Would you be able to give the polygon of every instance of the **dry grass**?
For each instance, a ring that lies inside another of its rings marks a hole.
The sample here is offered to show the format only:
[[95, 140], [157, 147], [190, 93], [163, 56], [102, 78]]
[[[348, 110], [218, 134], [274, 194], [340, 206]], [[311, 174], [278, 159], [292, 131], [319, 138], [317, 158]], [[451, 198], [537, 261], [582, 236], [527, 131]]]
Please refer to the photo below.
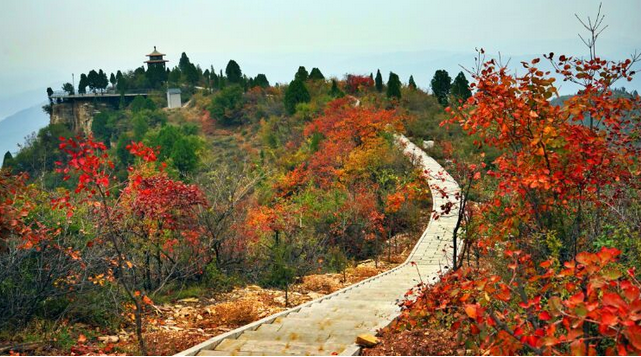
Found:
[[333, 276], [323, 275], [310, 275], [304, 277], [302, 282], [301, 287], [306, 290], [320, 293], [329, 294], [339, 289], [341, 286], [340, 282]]
[[262, 304], [261, 302], [246, 300], [242, 300], [227, 302], [216, 305], [213, 310], [213, 315], [219, 320], [220, 324], [235, 325], [243, 325], [258, 320], [259, 316], [257, 305]]
[[361, 278], [368, 278], [372, 276], [376, 275], [380, 272], [375, 267], [371, 266], [358, 266], [354, 268], [348, 268], [347, 273], [354, 276]]

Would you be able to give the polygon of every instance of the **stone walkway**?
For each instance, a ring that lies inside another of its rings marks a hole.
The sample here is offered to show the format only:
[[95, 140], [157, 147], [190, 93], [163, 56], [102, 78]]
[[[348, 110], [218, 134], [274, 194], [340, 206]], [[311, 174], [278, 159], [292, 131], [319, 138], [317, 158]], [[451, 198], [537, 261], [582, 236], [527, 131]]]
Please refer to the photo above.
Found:
[[[438, 279], [439, 273], [448, 269], [452, 259], [452, 232], [457, 220], [458, 209], [456, 204], [449, 214], [431, 221], [405, 263], [391, 270], [321, 298], [268, 317], [211, 339], [178, 354], [207, 356], [224, 355], [355, 355], [361, 350], [355, 343], [356, 336], [363, 333], [375, 334], [377, 329], [387, 326], [400, 312], [397, 303], [409, 289], [420, 282], [433, 283]], [[433, 198], [433, 208], [438, 211], [449, 201], [457, 204], [458, 185], [446, 171], [433, 159], [402, 135], [396, 138], [404, 152], [416, 166], [424, 168]]]

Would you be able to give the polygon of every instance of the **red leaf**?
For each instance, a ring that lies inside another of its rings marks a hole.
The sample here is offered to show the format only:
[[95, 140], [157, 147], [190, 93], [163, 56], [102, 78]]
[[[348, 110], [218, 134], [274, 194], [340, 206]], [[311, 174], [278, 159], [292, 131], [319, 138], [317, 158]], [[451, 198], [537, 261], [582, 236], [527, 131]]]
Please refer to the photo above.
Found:
[[470, 318], [475, 319], [478, 317], [478, 305], [474, 304], [468, 304], [466, 305], [465, 305], [464, 309], [466, 313]]

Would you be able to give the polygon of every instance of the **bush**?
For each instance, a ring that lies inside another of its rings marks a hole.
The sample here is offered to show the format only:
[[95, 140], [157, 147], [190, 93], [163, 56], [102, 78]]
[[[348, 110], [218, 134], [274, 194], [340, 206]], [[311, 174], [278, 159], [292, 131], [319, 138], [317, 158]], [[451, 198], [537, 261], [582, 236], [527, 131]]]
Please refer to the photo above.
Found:
[[207, 287], [212, 289], [216, 292], [228, 292], [232, 290], [239, 282], [237, 278], [226, 274], [222, 272], [218, 269], [214, 263], [210, 263], [206, 268], [205, 273], [204, 280]]
[[217, 94], [214, 97], [209, 107], [210, 115], [223, 125], [228, 125], [241, 124], [243, 115], [242, 111], [244, 103], [243, 96], [243, 89], [237, 85], [231, 85], [233, 86], [226, 87]]

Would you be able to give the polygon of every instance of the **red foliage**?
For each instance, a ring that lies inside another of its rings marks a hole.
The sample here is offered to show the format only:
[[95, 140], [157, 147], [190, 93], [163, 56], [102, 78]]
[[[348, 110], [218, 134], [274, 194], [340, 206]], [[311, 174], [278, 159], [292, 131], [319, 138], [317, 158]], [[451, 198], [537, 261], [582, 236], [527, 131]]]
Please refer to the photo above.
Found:
[[39, 243], [44, 240], [48, 240], [49, 236], [49, 230], [42, 226], [39, 222], [29, 219], [30, 214], [35, 208], [35, 196], [37, 192], [26, 184], [27, 178], [25, 174], [15, 176], [6, 170], [0, 170], [0, 252], [8, 248], [11, 237], [18, 237], [20, 248], [29, 249], [33, 247], [39, 249]]
[[348, 93], [353, 94], [363, 90], [366, 90], [374, 86], [374, 80], [368, 76], [357, 75], [353, 75], [349, 74], [351, 75], [347, 75], [346, 84], [346, 89]]
[[[468, 134], [477, 136], [479, 148], [485, 145], [498, 149], [498, 156], [486, 172], [491, 185], [489, 202], [481, 207], [481, 219], [474, 228], [480, 253], [496, 253], [504, 260], [492, 262], [492, 269], [462, 269], [446, 274], [438, 285], [423, 291], [416, 303], [408, 302], [401, 325], [408, 327], [437, 319], [445, 313], [454, 318], [453, 329], [462, 329], [465, 340], [478, 349], [474, 353], [508, 355], [520, 353], [549, 354], [638, 354], [641, 350], [641, 285], [631, 270], [625, 270], [617, 262], [619, 250], [604, 248], [597, 253], [577, 252], [593, 247], [582, 226], [585, 212], [612, 204], [623, 189], [638, 189], [641, 171], [638, 166], [640, 123], [635, 119], [641, 109], [641, 99], [637, 96], [618, 96], [609, 88], [615, 79], [630, 78], [630, 61], [614, 63], [598, 59], [585, 61], [561, 56], [556, 63], [551, 53], [548, 57], [565, 79], [582, 85], [583, 89], [560, 106], [548, 100], [557, 93], [551, 73], [536, 69], [539, 58], [523, 65], [527, 72], [521, 76], [511, 74], [492, 60], [484, 63], [473, 83], [476, 92], [462, 107], [447, 109], [453, 114], [449, 123], [459, 123]], [[561, 255], [543, 261], [539, 246], [531, 247], [536, 234], [561, 238]], [[529, 249], [526, 253], [510, 247]], [[477, 181], [480, 177], [477, 171], [472, 178]]]
[[393, 110], [381, 110], [352, 106], [350, 98], [341, 98], [329, 103], [324, 115], [317, 118], [307, 125], [303, 133], [307, 137], [317, 133], [324, 137], [317, 152], [305, 162], [289, 173], [279, 184], [279, 188], [285, 193], [312, 180], [321, 187], [328, 187], [346, 182], [343, 169], [348, 156], [356, 147], [365, 147], [367, 143], [378, 138], [381, 132], [396, 129], [400, 129], [404, 118]]
[[580, 253], [575, 261], [567, 262], [561, 268], [552, 261], [545, 261], [536, 266], [530, 256], [518, 251], [505, 251], [505, 257], [509, 273], [505, 276], [493, 275], [491, 271], [466, 268], [447, 274], [435, 286], [424, 289], [415, 302], [407, 302], [401, 318], [394, 327], [400, 329], [426, 325], [441, 318], [446, 314], [453, 319], [452, 330], [462, 331], [468, 342], [476, 346], [476, 354], [511, 355], [529, 352], [548, 355], [567, 354], [594, 355], [598, 352], [608, 354], [637, 354], [641, 352], [640, 336], [641, 328], [641, 285], [632, 270], [624, 271], [615, 263], [620, 253], [617, 249], [604, 248], [597, 253]]
[[[487, 174], [498, 181], [493, 203], [496, 213], [504, 217], [503, 232], [506, 237], [516, 225], [530, 222], [545, 225], [542, 221], [551, 215], [560, 219], [574, 219], [580, 212], [579, 205], [592, 204], [598, 206], [610, 201], [617, 192], [616, 186], [638, 187], [640, 171], [635, 165], [635, 161], [641, 154], [637, 139], [641, 132], [640, 121], [631, 119], [641, 108], [641, 98], [637, 96], [618, 96], [609, 87], [616, 78], [630, 78], [630, 60], [618, 63], [598, 59], [587, 61], [562, 57], [555, 63], [551, 53], [549, 59], [558, 66], [565, 79], [582, 83], [583, 89], [560, 106], [548, 100], [558, 92], [549, 73], [535, 68], [538, 59], [523, 64], [527, 72], [522, 77], [510, 74], [507, 68], [498, 66], [492, 59], [484, 64], [472, 87], [477, 90], [462, 108], [447, 108], [454, 113], [448, 123], [459, 123], [465, 131], [480, 138], [479, 146], [486, 145], [499, 149], [500, 154]], [[556, 221], [556, 228], [568, 226], [566, 222]]]

